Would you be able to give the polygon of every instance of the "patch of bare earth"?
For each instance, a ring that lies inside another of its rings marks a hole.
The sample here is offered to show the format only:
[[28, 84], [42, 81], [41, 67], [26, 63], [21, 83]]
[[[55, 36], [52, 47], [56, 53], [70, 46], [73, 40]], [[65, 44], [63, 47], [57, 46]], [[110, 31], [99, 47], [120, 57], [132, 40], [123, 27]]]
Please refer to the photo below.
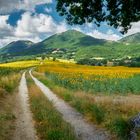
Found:
[[80, 140], [110, 140], [111, 138], [108, 133], [104, 130], [100, 129], [93, 125], [87, 122], [80, 113], [75, 110], [75, 109], [68, 105], [68, 104], [58, 97], [48, 88], [41, 82], [34, 77], [31, 73], [31, 71], [30, 70], [30, 74], [35, 83], [41, 90], [48, 99], [53, 102], [54, 105], [57, 110], [63, 115], [63, 119], [67, 122], [71, 124], [71, 125], [74, 129], [77, 136]]

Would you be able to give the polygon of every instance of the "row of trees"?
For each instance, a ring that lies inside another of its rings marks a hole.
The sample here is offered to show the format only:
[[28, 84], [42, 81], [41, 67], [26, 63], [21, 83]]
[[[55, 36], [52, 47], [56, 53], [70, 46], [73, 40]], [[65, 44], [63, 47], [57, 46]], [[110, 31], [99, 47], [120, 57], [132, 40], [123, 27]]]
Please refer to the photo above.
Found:
[[131, 59], [127, 60], [129, 59], [115, 60], [106, 60], [108, 59], [99, 60], [86, 58], [80, 59], [77, 61], [77, 64], [85, 65], [98, 66], [123, 66], [136, 67], [140, 67], [140, 57]]

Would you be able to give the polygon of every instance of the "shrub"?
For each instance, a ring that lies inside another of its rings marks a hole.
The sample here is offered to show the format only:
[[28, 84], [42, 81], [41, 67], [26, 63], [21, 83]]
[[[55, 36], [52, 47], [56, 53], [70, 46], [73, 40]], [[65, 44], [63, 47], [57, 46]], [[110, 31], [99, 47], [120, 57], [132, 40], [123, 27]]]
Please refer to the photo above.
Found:
[[123, 118], [119, 117], [119, 118], [114, 119], [110, 125], [111, 129], [121, 138], [119, 139], [128, 140], [131, 128], [130, 126], [131, 126], [128, 120], [127, 120]]
[[103, 108], [99, 106], [94, 104], [95, 105], [91, 105], [90, 107], [92, 114], [93, 118], [95, 118], [95, 121], [99, 124], [103, 122], [105, 117], [105, 112]]

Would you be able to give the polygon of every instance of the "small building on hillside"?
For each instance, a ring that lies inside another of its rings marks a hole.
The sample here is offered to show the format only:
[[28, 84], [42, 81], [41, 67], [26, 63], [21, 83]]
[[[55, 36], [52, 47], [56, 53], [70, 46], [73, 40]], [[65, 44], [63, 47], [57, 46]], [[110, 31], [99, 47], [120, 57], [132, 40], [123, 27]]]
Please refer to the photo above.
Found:
[[114, 66], [114, 62], [111, 61], [107, 61], [107, 66]]

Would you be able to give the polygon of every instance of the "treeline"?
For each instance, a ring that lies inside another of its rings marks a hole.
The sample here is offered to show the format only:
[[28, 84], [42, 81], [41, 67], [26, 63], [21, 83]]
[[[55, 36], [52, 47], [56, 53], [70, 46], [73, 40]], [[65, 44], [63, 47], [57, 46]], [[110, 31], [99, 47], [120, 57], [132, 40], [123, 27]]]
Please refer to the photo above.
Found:
[[116, 60], [118, 59], [114, 60], [116, 59], [108, 60], [109, 59], [96, 60], [98, 59], [85, 58], [77, 60], [77, 64], [85, 65], [98, 66], [120, 66], [135, 67], [140, 67], [140, 57], [137, 58], [125, 59]]
[[86, 65], [99, 66], [107, 65], [107, 60], [98, 60], [94, 59], [84, 58], [85, 59], [81, 59], [77, 61], [77, 64]]

